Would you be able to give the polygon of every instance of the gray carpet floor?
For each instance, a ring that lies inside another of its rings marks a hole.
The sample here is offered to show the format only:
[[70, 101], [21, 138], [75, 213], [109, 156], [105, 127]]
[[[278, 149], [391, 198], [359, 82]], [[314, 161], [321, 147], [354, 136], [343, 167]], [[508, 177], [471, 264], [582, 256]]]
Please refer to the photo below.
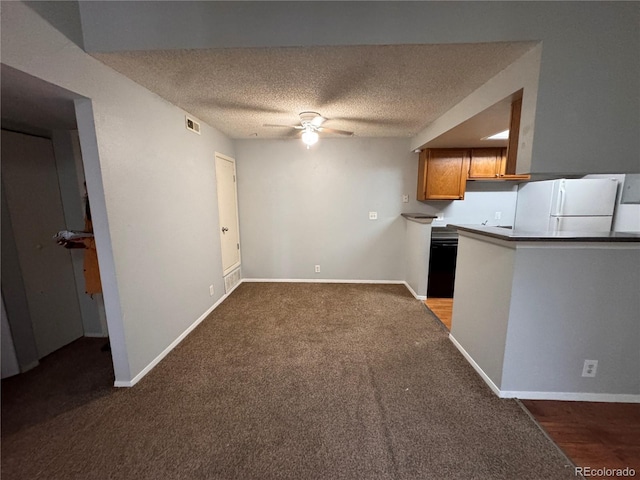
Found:
[[98, 351], [102, 343], [87, 338], [56, 353], [60, 360], [46, 359], [38, 369], [2, 382], [2, 479], [289, 479], [293, 480], [384, 479], [575, 479], [566, 459], [514, 400], [498, 400], [449, 341], [447, 333], [429, 311], [400, 285], [244, 283], [152, 371], [132, 389], [113, 389], [109, 355]]

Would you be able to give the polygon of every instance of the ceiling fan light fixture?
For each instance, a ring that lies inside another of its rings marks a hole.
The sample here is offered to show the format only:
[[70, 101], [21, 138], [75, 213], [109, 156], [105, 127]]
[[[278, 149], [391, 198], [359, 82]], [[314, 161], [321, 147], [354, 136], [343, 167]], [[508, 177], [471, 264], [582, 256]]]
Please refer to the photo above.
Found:
[[317, 132], [311, 129], [305, 129], [305, 130], [302, 134], [302, 141], [309, 147], [318, 142], [319, 136]]

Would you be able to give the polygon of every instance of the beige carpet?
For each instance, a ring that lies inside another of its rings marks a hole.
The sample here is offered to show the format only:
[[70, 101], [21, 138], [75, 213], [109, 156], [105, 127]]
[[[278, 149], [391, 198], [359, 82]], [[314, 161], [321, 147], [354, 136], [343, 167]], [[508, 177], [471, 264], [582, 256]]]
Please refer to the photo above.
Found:
[[496, 398], [449, 341], [438, 321], [400, 285], [375, 285], [252, 283], [242, 285], [149, 374], [131, 389], [112, 389], [108, 354], [99, 352], [99, 342], [80, 342], [80, 359], [73, 344], [50, 357], [37, 370], [2, 382], [2, 479], [327, 479], [575, 479], [565, 459], [515, 401]]

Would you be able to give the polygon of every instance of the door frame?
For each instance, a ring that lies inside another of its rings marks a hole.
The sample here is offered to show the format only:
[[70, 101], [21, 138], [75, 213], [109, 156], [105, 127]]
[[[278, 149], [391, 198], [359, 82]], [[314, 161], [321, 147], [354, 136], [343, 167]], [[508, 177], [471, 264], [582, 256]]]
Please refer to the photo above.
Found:
[[218, 203], [218, 212], [219, 216], [218, 220], [218, 235], [220, 236], [221, 244], [220, 242], [221, 250], [221, 261], [223, 256], [222, 251], [222, 237], [220, 217], [220, 194], [218, 169], [217, 162], [218, 158], [225, 161], [229, 161], [233, 165], [234, 185], [235, 204], [236, 216], [236, 227], [238, 234], [238, 261], [229, 267], [225, 269], [223, 264], [223, 276], [225, 276], [240, 266], [242, 262], [239, 220], [238, 202], [237, 175], [236, 160], [233, 158], [218, 152], [215, 152], [214, 159], [215, 157], [216, 181], [216, 191]]

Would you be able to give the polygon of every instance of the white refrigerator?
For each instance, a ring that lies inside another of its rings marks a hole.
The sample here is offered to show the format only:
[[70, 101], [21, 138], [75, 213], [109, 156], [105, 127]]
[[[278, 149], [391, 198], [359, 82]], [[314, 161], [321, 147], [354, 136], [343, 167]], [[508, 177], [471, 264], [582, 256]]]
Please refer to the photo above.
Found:
[[603, 232], [611, 230], [612, 220], [615, 204], [617, 189], [617, 179], [559, 179], [557, 180], [530, 182], [525, 184], [521, 184], [518, 190], [514, 228], [526, 231], [544, 231]]

